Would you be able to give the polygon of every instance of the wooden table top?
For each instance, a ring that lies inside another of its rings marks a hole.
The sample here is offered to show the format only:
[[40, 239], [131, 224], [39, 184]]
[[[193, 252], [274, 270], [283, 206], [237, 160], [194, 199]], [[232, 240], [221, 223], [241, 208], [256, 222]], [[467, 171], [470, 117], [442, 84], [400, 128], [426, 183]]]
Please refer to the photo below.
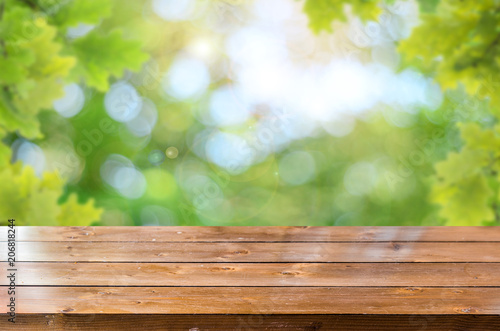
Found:
[[[202, 330], [206, 329], [239, 330], [280, 329], [307, 330], [354, 330], [359, 329], [382, 330], [500, 330], [500, 227], [16, 227], [16, 283], [17, 321], [15, 329], [86, 329], [91, 330], [122, 329], [130, 326], [152, 329]], [[0, 299], [0, 330], [12, 327], [6, 318], [8, 298], [7, 226], [0, 229]]]

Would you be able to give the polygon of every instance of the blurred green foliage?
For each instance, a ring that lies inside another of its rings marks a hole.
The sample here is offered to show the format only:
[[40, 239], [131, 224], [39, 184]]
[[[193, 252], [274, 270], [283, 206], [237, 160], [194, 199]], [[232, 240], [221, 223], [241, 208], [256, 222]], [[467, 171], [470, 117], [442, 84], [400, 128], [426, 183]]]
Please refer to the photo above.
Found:
[[[496, 123], [500, 100], [497, 93], [500, 5], [497, 1], [468, 2], [449, 0], [419, 2], [421, 23], [397, 46], [403, 63], [398, 69], [414, 68], [440, 84], [445, 98], [438, 110], [423, 109], [405, 116], [388, 106], [378, 105], [358, 121], [352, 132], [340, 138], [323, 132], [293, 141], [283, 150], [269, 154], [242, 173], [233, 173], [202, 158], [196, 152], [193, 135], [208, 126], [198, 117], [199, 110], [208, 106], [207, 98], [177, 100], [161, 91], [162, 73], [167, 71], [193, 37], [207, 34], [206, 27], [195, 22], [162, 20], [151, 11], [151, 1], [87, 0], [0, 0], [0, 134], [4, 143], [0, 146], [0, 224], [5, 225], [8, 218], [16, 218], [19, 225], [441, 225], [498, 225], [500, 131]], [[153, 102], [158, 112], [158, 120], [149, 138], [138, 137], [130, 132], [125, 124], [111, 120], [105, 109], [106, 94], [111, 85], [124, 77], [137, 83], [137, 93]], [[364, 23], [377, 20], [386, 6], [398, 5], [393, 1], [354, 1], [306, 0], [303, 9], [308, 16], [310, 29], [321, 36], [335, 32], [336, 21], [347, 23], [351, 17], [359, 17]], [[144, 193], [137, 197], [125, 197], [103, 180], [102, 169], [111, 154], [130, 159], [145, 179]], [[12, 152], [16, 141], [24, 139], [37, 144], [48, 155], [54, 155], [51, 168], [40, 174], [14, 160]], [[66, 119], [54, 111], [53, 102], [64, 95], [64, 85], [79, 83], [85, 97], [85, 108], [77, 115]], [[314, 165], [314, 177], [305, 183], [293, 184], [284, 179], [287, 171], [292, 178], [304, 166], [299, 163], [292, 170], [285, 167], [293, 152], [307, 152]], [[210, 10], [219, 12], [241, 6], [244, 17], [245, 1], [212, 0]], [[96, 26], [81, 37], [71, 39], [67, 32], [79, 24]], [[209, 91], [231, 83], [231, 77], [220, 77], [210, 82]], [[224, 35], [213, 33], [214, 44], [222, 48]], [[225, 132], [241, 132], [244, 128], [235, 126]], [[256, 115], [247, 124], [255, 125], [260, 118]], [[195, 179], [201, 181], [192, 189], [189, 183]], [[394, 125], [399, 121], [410, 121], [411, 125]]]
[[[331, 32], [332, 30], [331, 24], [333, 20], [337, 20], [347, 22], [346, 7], [350, 9], [352, 14], [360, 17], [363, 21], [372, 20], [376, 20], [382, 11], [378, 0], [357, 0], [353, 1], [343, 0], [306, 0], [304, 7], [304, 11], [310, 18], [310, 26], [313, 31], [317, 32], [324, 30]], [[394, 1], [389, 1], [386, 3], [391, 3]]]
[[[499, 70], [498, 53], [500, 49], [500, 2], [496, 1], [466, 2], [451, 0], [420, 1], [421, 13], [421, 23], [413, 31], [410, 37], [401, 42], [399, 49], [403, 57], [406, 66], [414, 66], [440, 83], [442, 90], [452, 90], [463, 87], [465, 91], [474, 101], [464, 105], [475, 111], [474, 104], [485, 101], [491, 114], [483, 124], [474, 123], [469, 116], [464, 116], [459, 112], [455, 118], [460, 123], [461, 143], [457, 150], [449, 153], [445, 160], [436, 163], [436, 174], [432, 181], [431, 201], [441, 205], [440, 216], [446, 221], [445, 225], [474, 225], [497, 224], [500, 220], [500, 211], [498, 207], [499, 191], [498, 159], [499, 147], [498, 140], [499, 128], [496, 124], [500, 102], [497, 90]], [[458, 104], [447, 100], [439, 111], [444, 112]], [[312, 24], [320, 20], [313, 12], [309, 11]], [[316, 1], [310, 0], [307, 4], [312, 5]]]

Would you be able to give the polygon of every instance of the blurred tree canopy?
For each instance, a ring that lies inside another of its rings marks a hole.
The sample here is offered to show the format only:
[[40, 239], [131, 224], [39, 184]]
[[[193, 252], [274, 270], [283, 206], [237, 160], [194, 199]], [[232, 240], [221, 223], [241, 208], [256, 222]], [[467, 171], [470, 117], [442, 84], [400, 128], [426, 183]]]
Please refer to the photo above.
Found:
[[[445, 160], [438, 162], [435, 167], [436, 173], [431, 192], [431, 200], [441, 205], [440, 215], [445, 219], [447, 225], [478, 225], [500, 221], [500, 212], [498, 208], [499, 190], [499, 128], [497, 124], [498, 111], [500, 104], [499, 96], [495, 92], [498, 85], [500, 41], [500, 1], [465, 2], [452, 0], [440, 1], [420, 1], [421, 19], [420, 25], [414, 29], [410, 37], [400, 43], [399, 49], [404, 59], [404, 65], [418, 67], [422, 72], [436, 80], [444, 91], [462, 88], [474, 101], [465, 105], [472, 108], [479, 102], [486, 101], [488, 109], [494, 117], [484, 125], [467, 121], [468, 117], [459, 118], [460, 126], [462, 145], [459, 150], [450, 152]], [[318, 9], [334, 2], [308, 0], [305, 9], [311, 18], [311, 27], [317, 31], [329, 28], [332, 19], [345, 19], [344, 15], [332, 15], [328, 17], [330, 22], [323, 21], [330, 11]], [[357, 2], [352, 5], [353, 12], [367, 19], [377, 15], [377, 7], [370, 11], [371, 17], [360, 9], [370, 7]], [[455, 106], [452, 102], [445, 102], [442, 111]]]
[[[125, 2], [117, 0], [0, 0], [0, 184], [0, 225], [5, 225], [9, 217], [24, 225], [499, 225], [499, 186], [500, 128], [497, 124], [500, 97], [496, 94], [500, 45], [500, 1], [465, 2], [456, 0], [402, 1], [357, 1], [307, 0], [298, 5], [307, 16], [310, 36], [291, 23], [292, 39], [271, 39], [268, 48], [284, 43], [296, 53], [304, 53], [296, 62], [307, 63], [308, 72], [317, 72], [325, 44], [335, 50], [328, 56], [342, 61], [338, 73], [348, 66], [358, 75], [376, 59], [399, 58], [387, 71], [376, 68], [377, 75], [400, 75], [414, 84], [436, 85], [442, 98], [435, 109], [427, 101], [429, 94], [418, 97], [424, 101], [408, 110], [377, 102], [365, 112], [346, 117], [343, 121], [315, 119], [310, 130], [301, 126], [308, 122], [271, 103], [261, 102], [281, 83], [268, 82], [258, 74], [273, 70], [273, 61], [261, 72], [244, 71], [247, 64], [270, 59], [260, 48], [239, 49], [240, 40], [257, 40], [252, 31], [273, 25], [289, 6], [272, 13], [270, 20], [245, 30], [240, 27], [257, 13], [263, 17], [273, 8], [264, 1], [211, 0], [142, 0]], [[298, 91], [294, 95], [304, 94], [304, 114], [319, 109], [313, 91]], [[405, 14], [409, 3], [419, 5], [418, 24], [406, 29]], [[259, 83], [253, 92], [262, 99], [247, 102], [242, 82], [256, 77]], [[232, 112], [219, 111], [221, 105], [228, 105], [227, 92], [238, 99]], [[304, 55], [308, 42], [315, 42], [319, 50]], [[378, 54], [394, 45], [398, 52]], [[347, 28], [358, 23], [357, 31]], [[373, 41], [385, 38], [381, 45]], [[288, 0], [268, 2], [282, 4]]]

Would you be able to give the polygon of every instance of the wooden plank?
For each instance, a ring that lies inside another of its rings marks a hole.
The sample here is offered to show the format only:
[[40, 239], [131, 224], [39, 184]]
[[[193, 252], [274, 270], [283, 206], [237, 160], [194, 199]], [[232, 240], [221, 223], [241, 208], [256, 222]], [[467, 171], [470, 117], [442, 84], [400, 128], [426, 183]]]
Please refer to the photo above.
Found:
[[[371, 287], [290, 287], [285, 290], [280, 287], [18, 287], [16, 291], [17, 313], [52, 314], [56, 313], [83, 314], [103, 313], [110, 314], [269, 314], [457, 314], [500, 315], [500, 288], [469, 288], [387, 287], [383, 288]], [[0, 313], [6, 313], [6, 305], [0, 305]]]
[[[17, 285], [56, 286], [352, 286], [500, 286], [500, 263], [329, 263], [299, 263], [295, 264], [289, 263], [76, 263], [22, 263], [17, 263]], [[4, 262], [0, 267], [0, 285], [8, 285], [8, 280], [5, 276], [7, 266]]]
[[[497, 228], [310, 228], [306, 227], [210, 228], [165, 227], [161, 228], [126, 227], [112, 228], [21, 228], [18, 234], [17, 255], [17, 273], [16, 306], [19, 316], [17, 328], [28, 330], [35, 325], [37, 329], [122, 329], [131, 325], [144, 329], [172, 328], [173, 322], [180, 329], [239, 329], [243, 330], [286, 329], [397, 330], [500, 329], [500, 242]], [[6, 262], [0, 264], [0, 292], [6, 297]], [[0, 244], [0, 256], [5, 260], [7, 244]], [[0, 322], [0, 329], [9, 329], [5, 319]], [[0, 313], [6, 313], [6, 305], [0, 305]]]
[[[431, 242], [379, 243], [228, 243], [221, 244], [215, 243], [172, 243], [138, 242], [131, 243], [121, 242], [18, 242], [17, 247], [17, 261], [22, 262], [29, 261], [40, 262], [44, 261], [85, 262], [238, 262], [397, 262], [500, 262], [500, 243], [490, 242], [435, 243]], [[0, 257], [4, 263], [7, 258], [7, 245], [0, 245]]]
[[[256, 227], [188, 227], [184, 226], [156, 227], [128, 227], [124, 226], [104, 227], [31, 227], [21, 226], [16, 228], [17, 234], [17, 241], [144, 241], [169, 242], [312, 242], [359, 242], [416, 241], [495, 241], [500, 242], [500, 227], [342, 227], [274, 227], [270, 226]], [[7, 227], [3, 225], [0, 229], [0, 241], [6, 241], [7, 235]]]
[[[345, 331], [358, 330], [389, 331], [403, 329], [409, 331], [435, 331], [458, 330], [481, 331], [495, 331], [500, 330], [500, 316], [496, 315], [204, 315], [118, 314], [109, 315], [105, 314], [23, 314], [17, 316], [15, 329], [24, 331], [53, 330], [123, 330], [128, 329], [132, 326], [139, 330], [188, 330], [192, 331], [209, 330], [238, 330], [243, 331], [268, 330], [341, 330]], [[6, 330], [15, 328], [3, 317], [0, 321], [0, 330]]]

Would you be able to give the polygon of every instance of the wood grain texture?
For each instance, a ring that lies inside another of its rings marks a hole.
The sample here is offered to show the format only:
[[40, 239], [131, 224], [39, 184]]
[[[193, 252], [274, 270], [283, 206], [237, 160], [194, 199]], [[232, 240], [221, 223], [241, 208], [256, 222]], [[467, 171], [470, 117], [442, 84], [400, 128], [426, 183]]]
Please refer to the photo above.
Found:
[[[196, 243], [118, 242], [74, 242], [70, 243], [56, 242], [18, 242], [17, 247], [17, 260], [21, 262], [32, 261], [39, 262], [43, 261], [86, 262], [348, 262], [500, 262], [500, 243], [490, 242], [439, 243], [429, 242], [379, 243], [225, 243]], [[6, 261], [7, 253], [7, 245], [0, 245], [0, 261]]]
[[[451, 242], [460, 241], [495, 241], [500, 242], [500, 227], [348, 227], [344, 226], [326, 227], [276, 227], [270, 226], [248, 227], [243, 226], [223, 227], [201, 227], [197, 226], [189, 227], [176, 226], [166, 227], [128, 227], [124, 226], [100, 227], [34, 227], [20, 226], [16, 228], [18, 242], [25, 241], [127, 241], [186, 242], [302, 242], [373, 242], [406, 241], [414, 242], [445, 241]], [[0, 241], [6, 240], [7, 227], [0, 227]]]
[[[441, 286], [500, 286], [500, 263], [325, 263], [170, 263], [22, 263], [16, 264], [19, 271], [17, 281], [19, 285], [52, 286], [281, 286], [285, 287], [296, 286]], [[8, 280], [5, 276], [7, 265], [3, 262], [0, 266], [0, 285], [8, 285]]]
[[[381, 288], [375, 287], [362, 288], [358, 287], [289, 287], [285, 289], [278, 287], [19, 287], [16, 295], [18, 302], [17, 313], [49, 314], [54, 313], [83, 314], [99, 313], [116, 314], [338, 314], [422, 314], [500, 314], [500, 288], [436, 288], [414, 287]], [[6, 308], [4, 304], [0, 308], [0, 313], [6, 313]]]
[[[269, 330], [299, 330], [303, 331], [328, 330], [350, 331], [355, 330], [388, 331], [402, 330], [409, 331], [500, 331], [500, 316], [496, 315], [195, 315], [125, 314], [24, 314], [18, 316], [15, 329], [24, 331], [55, 330], [125, 330], [132, 327], [138, 330], [187, 330], [191, 331], [212, 330], [231, 330], [246, 331]], [[0, 319], [0, 330], [8, 330], [12, 328], [4, 319]]]
[[[500, 228], [464, 227], [147, 227], [18, 227], [16, 248], [18, 329], [89, 330], [122, 330], [132, 326], [141, 329], [190, 330], [274, 330], [278, 329], [301, 330], [500, 330]], [[6, 227], [0, 229], [0, 284], [1, 301], [7, 298]], [[11, 329], [4, 319], [0, 320], [0, 329]], [[0, 303], [0, 313], [6, 313], [6, 304]]]

